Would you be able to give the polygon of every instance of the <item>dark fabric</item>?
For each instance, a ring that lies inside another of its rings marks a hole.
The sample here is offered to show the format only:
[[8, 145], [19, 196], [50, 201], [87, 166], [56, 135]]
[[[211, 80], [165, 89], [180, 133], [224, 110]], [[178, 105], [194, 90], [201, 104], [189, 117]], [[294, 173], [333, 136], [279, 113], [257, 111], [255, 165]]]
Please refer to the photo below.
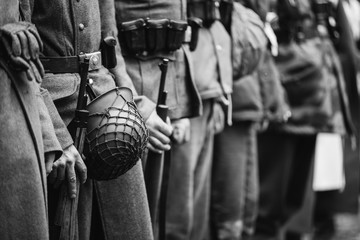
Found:
[[191, 53], [193, 59], [194, 69], [195, 70], [194, 77], [196, 85], [202, 99], [208, 99], [220, 97], [225, 93], [232, 93], [232, 87], [231, 50], [231, 40], [226, 30], [219, 21], [215, 21], [209, 29], [203, 28], [199, 29], [199, 39], [197, 47], [195, 51]]
[[352, 139], [348, 138], [345, 139], [345, 150], [344, 152], [346, 185], [344, 191], [338, 194], [335, 200], [337, 209], [339, 211], [358, 213], [359, 204], [358, 197], [360, 189], [360, 178], [359, 167], [360, 163], [359, 145], [360, 118], [359, 111], [359, 96], [357, 78], [357, 72], [359, 68], [359, 52], [357, 48], [346, 16], [342, 5], [342, 1], [340, 1], [336, 13], [339, 29], [340, 37], [335, 46], [340, 58], [341, 64], [344, 70], [344, 76], [349, 99], [349, 103], [352, 119], [356, 130], [355, 135], [358, 143], [356, 149], [353, 149]]
[[311, 175], [309, 174], [314, 158], [316, 135], [297, 135], [273, 133], [266, 132], [258, 135], [259, 169], [260, 189], [259, 212], [256, 225], [256, 231], [255, 235], [261, 235], [276, 236], [278, 232], [285, 222], [299, 210], [303, 203], [305, 190], [307, 185], [307, 180]]
[[341, 98], [346, 96], [346, 92], [343, 91], [342, 86], [339, 82], [343, 81], [342, 74], [342, 70], [336, 62], [336, 57], [334, 54], [331, 44], [325, 39], [314, 38], [297, 44], [294, 41], [289, 44], [281, 44], [279, 47], [279, 55], [276, 59], [277, 66], [281, 75], [281, 81], [286, 91], [288, 101], [291, 109], [292, 115], [287, 124], [282, 126], [284, 131], [303, 134], [311, 134], [318, 131], [333, 132], [344, 134], [346, 131], [344, 119], [346, 112], [344, 112], [341, 103]]
[[204, 110], [202, 116], [190, 119], [191, 127], [191, 132], [190, 141], [180, 145], [172, 145], [171, 156], [172, 159], [169, 182], [166, 215], [166, 236], [168, 240], [206, 240], [210, 239], [209, 232], [210, 185], [214, 134], [214, 123], [213, 106], [214, 104], [212, 100], [203, 101]]
[[273, 58], [267, 48], [268, 41], [263, 29], [265, 25], [253, 11], [246, 8], [238, 3], [234, 3], [234, 7], [232, 19], [231, 35], [232, 41], [232, 55], [233, 77], [233, 92], [232, 96], [233, 104], [233, 121], [260, 121], [264, 119], [282, 121], [288, 109], [285, 99], [285, 94], [280, 82], [280, 76], [274, 62]]
[[[46, 194], [46, 177], [44, 163], [44, 154], [41, 127], [39, 115], [38, 104], [36, 94], [39, 90], [38, 84], [34, 81], [28, 81], [25, 72], [20, 72], [9, 74], [11, 70], [5, 71], [3, 62], [0, 58], [0, 77], [2, 85], [2, 90], [0, 94], [0, 122], [2, 127], [0, 129], [0, 159], [1, 163], [0, 174], [0, 216], [2, 224], [0, 224], [0, 235], [2, 239], [48, 239], [47, 205]], [[17, 81], [16, 88], [11, 81]]]
[[257, 215], [258, 195], [259, 188], [258, 183], [257, 145], [256, 140], [256, 129], [254, 123], [248, 122], [236, 122], [230, 127], [225, 127], [223, 132], [215, 136], [214, 151], [214, 157], [212, 170], [211, 213], [211, 227], [213, 235], [213, 239], [225, 240], [240, 239], [243, 232], [249, 235], [253, 233], [255, 226], [255, 220]]

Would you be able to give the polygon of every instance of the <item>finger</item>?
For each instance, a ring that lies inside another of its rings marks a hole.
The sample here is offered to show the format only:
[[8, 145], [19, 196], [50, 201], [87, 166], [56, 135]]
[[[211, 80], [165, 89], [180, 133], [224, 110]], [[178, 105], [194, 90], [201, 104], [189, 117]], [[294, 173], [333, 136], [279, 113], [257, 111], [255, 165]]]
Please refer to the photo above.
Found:
[[68, 183], [68, 193], [70, 197], [71, 198], [75, 198], [77, 193], [76, 175], [74, 166], [73, 162], [68, 162], [66, 166], [66, 175]]
[[61, 183], [65, 180], [65, 163], [62, 161], [59, 162], [59, 160], [55, 163], [59, 164], [57, 166], [57, 177], [54, 184], [54, 188], [55, 188], [59, 187]]
[[35, 61], [34, 59], [34, 62], [37, 68], [39, 73], [42, 78], [45, 76], [45, 71], [43, 66], [39, 58], [38, 57]]
[[79, 176], [80, 181], [83, 185], [86, 182], [87, 178], [87, 168], [83, 160], [79, 157], [76, 161], [75, 163], [75, 167], [77, 172]]
[[41, 83], [42, 81], [42, 77], [39, 72], [37, 67], [34, 63], [33, 61], [29, 61], [29, 63], [31, 67], [31, 69], [34, 75], [35, 79], [38, 83]]
[[29, 60], [30, 60], [29, 45], [28, 40], [24, 32], [22, 31], [20, 32], [18, 32], [17, 35], [20, 41], [21, 45], [21, 55], [24, 59]]
[[12, 54], [12, 55], [16, 56], [18, 56], [16, 57], [21, 56], [21, 44], [19, 38], [15, 35], [11, 35], [11, 45], [12, 43], [10, 50], [11, 48]]
[[31, 80], [35, 79], [35, 76], [33, 72], [32, 68], [28, 68], [30, 69], [26, 70], [27, 78], [29, 81], [33, 81]]
[[150, 129], [149, 132], [150, 136], [151, 136], [157, 139], [163, 144], [169, 144], [170, 142], [170, 138], [167, 136], [156, 130], [152, 129]]
[[171, 148], [169, 144], [165, 144], [161, 143], [158, 139], [152, 136], [150, 136], [149, 139], [149, 143], [158, 151], [167, 151], [171, 149], [169, 148]]
[[31, 26], [28, 30], [36, 39], [38, 43], [40, 52], [42, 52], [43, 48], [43, 43], [39, 34], [37, 30], [32, 27]]
[[150, 151], [160, 154], [164, 153], [163, 152], [163, 151], [157, 149], [149, 142], [148, 141], [147, 147]]
[[22, 69], [20, 70], [25, 70], [29, 69], [29, 66], [27, 62], [22, 58], [18, 56], [13, 55], [13, 54], [10, 49], [11, 49], [10, 44], [9, 42], [4, 39], [2, 39], [2, 43], [4, 47], [4, 49], [8, 49], [8, 56], [9, 54], [11, 64], [12, 64], [17, 68]]
[[38, 42], [35, 36], [28, 31], [25, 31], [25, 34], [28, 40], [29, 46], [29, 51], [31, 59], [35, 60], [36, 59], [39, 57], [39, 51], [40, 53], [39, 46]]
[[55, 154], [53, 153], [45, 153], [45, 163], [46, 175], [48, 176], [52, 170], [55, 157]]
[[169, 117], [166, 118], [166, 123], [169, 125], [171, 125], [171, 121]]
[[161, 123], [160, 121], [156, 127], [158, 131], [159, 130], [162, 133], [167, 136], [170, 136], [173, 130], [172, 126], [170, 125], [172, 124], [167, 124], [161, 121]]

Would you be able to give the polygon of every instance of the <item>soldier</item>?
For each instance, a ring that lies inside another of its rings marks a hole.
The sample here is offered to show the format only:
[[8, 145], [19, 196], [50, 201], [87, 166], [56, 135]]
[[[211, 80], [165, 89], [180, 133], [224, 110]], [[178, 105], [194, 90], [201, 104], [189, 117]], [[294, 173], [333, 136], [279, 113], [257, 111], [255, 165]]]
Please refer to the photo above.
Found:
[[191, 54], [193, 61], [194, 79], [202, 100], [203, 109], [202, 116], [190, 119], [190, 140], [182, 145], [172, 145], [172, 163], [169, 186], [166, 226], [167, 234], [167, 239], [194, 239], [198, 240], [209, 239], [209, 218], [211, 171], [214, 135], [224, 127], [225, 115], [221, 105], [226, 104], [231, 110], [230, 101], [231, 85], [230, 39], [224, 27], [219, 21], [219, 1], [187, 1], [187, 15], [191, 18], [196, 17], [201, 19], [204, 27], [200, 29], [197, 47]]
[[[143, 176], [140, 161], [130, 171], [114, 180], [106, 181], [95, 181], [87, 178], [86, 168], [74, 144], [67, 127], [74, 116], [79, 93], [80, 78], [79, 56], [85, 54], [92, 58], [88, 73], [90, 90], [97, 96], [117, 86], [123, 86], [134, 87], [125, 71], [123, 59], [118, 51], [118, 65], [110, 71], [101, 64], [102, 54], [99, 50], [102, 39], [109, 37], [116, 37], [116, 31], [114, 4], [113, 0], [99, 1], [95, 0], [87, 1], [48, 1], [36, 0], [30, 6], [32, 21], [38, 27], [40, 35], [44, 43], [44, 48], [42, 60], [46, 72], [42, 86], [48, 90], [62, 118], [62, 122], [54, 122], [60, 142], [64, 151], [62, 158], [55, 162], [54, 167], [49, 179], [57, 188], [65, 178], [69, 182], [68, 195], [73, 200], [78, 196], [78, 209], [76, 213], [76, 200], [70, 212], [70, 219], [59, 219], [71, 225], [58, 225], [57, 219], [55, 219], [59, 190], [49, 187], [50, 192], [49, 197], [52, 203], [49, 208], [50, 230], [51, 238], [76, 239], [153, 239], [151, 230], [150, 219], [146, 198]], [[152, 123], [156, 128], [161, 122], [152, 116], [146, 120]], [[80, 190], [76, 188], [76, 177], [83, 183]], [[137, 104], [142, 105], [141, 98]], [[75, 170], [79, 175], [75, 177]]]
[[[139, 97], [144, 99], [143, 104], [138, 106], [144, 117], [150, 131], [149, 150], [160, 153], [170, 149], [170, 135], [173, 131], [173, 147], [175, 147], [188, 139], [190, 130], [188, 118], [198, 116], [201, 106], [200, 99], [194, 83], [189, 46], [189, 38], [186, 31], [189, 27], [186, 14], [186, 0], [167, 1], [163, 0], [147, 1], [115, 0], [116, 10], [116, 16], [122, 53], [124, 57], [127, 72], [134, 84]], [[164, 89], [168, 91], [167, 104], [169, 108], [168, 114], [172, 127], [164, 122], [156, 128], [151, 123], [151, 118], [161, 119], [156, 114], [155, 107], [159, 92], [161, 73], [157, 65], [165, 58], [169, 60], [165, 85]], [[172, 164], [182, 164], [182, 159], [172, 155]], [[154, 159], [148, 157], [146, 165], [156, 164]], [[155, 230], [155, 239], [158, 234]], [[145, 182], [149, 185], [153, 182]], [[151, 192], [149, 195], [155, 194]]]
[[0, 95], [0, 122], [2, 126], [0, 132], [0, 152], [1, 166], [0, 171], [1, 175], [0, 194], [1, 199], [0, 210], [0, 217], [3, 223], [0, 227], [0, 235], [2, 239], [48, 239], [48, 234], [46, 176], [52, 170], [53, 161], [59, 158], [62, 153], [60, 145], [57, 140], [51, 120], [42, 95], [47, 93], [39, 89], [43, 74], [43, 70], [38, 58], [42, 47], [42, 43], [34, 25], [24, 20], [20, 10], [20, 3], [16, 0], [0, 2], [0, 8], [2, 13], [0, 19], [0, 72], [2, 87]]
[[[280, 73], [282, 85], [286, 91], [292, 114], [287, 124], [271, 124], [266, 132], [259, 135], [259, 163], [260, 185], [260, 198], [259, 213], [257, 221], [256, 232], [254, 239], [279, 239], [282, 234], [280, 230], [290, 218], [294, 216], [303, 206], [306, 192], [310, 191], [311, 184], [307, 184], [311, 181], [316, 138], [318, 132], [332, 132], [343, 134], [352, 132], [351, 123], [348, 112], [348, 102], [338, 61], [332, 47], [327, 38], [322, 36], [316, 27], [310, 1], [277, 1], [278, 27], [275, 32], [279, 43], [279, 53], [275, 60]], [[301, 237], [297, 234], [290, 233], [285, 236], [287, 240]]]
[[232, 39], [233, 92], [232, 97], [233, 108], [232, 117], [233, 126], [225, 126], [224, 131], [215, 136], [214, 159], [212, 171], [212, 181], [211, 222], [213, 233], [213, 239], [242, 239], [254, 233], [258, 201], [258, 191], [257, 134], [260, 125], [264, 127], [268, 121], [285, 121], [288, 110], [284, 97], [284, 92], [281, 86], [278, 72], [268, 48], [268, 41], [264, 31], [264, 24], [256, 13], [237, 2], [221, 1], [222, 21], [228, 30]]

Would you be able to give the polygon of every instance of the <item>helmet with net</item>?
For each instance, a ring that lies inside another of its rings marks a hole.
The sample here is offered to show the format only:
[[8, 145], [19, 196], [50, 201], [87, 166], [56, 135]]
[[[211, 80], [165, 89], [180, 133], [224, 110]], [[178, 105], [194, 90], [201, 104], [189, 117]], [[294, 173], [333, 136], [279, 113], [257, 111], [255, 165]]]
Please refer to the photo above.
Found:
[[91, 101], [87, 107], [89, 114], [87, 130], [85, 152], [86, 162], [89, 177], [96, 180], [109, 180], [114, 179], [125, 173], [133, 167], [142, 156], [146, 148], [148, 140], [148, 132], [143, 119], [139, 113], [133, 100], [133, 96], [130, 89], [121, 87], [113, 89], [103, 94]]

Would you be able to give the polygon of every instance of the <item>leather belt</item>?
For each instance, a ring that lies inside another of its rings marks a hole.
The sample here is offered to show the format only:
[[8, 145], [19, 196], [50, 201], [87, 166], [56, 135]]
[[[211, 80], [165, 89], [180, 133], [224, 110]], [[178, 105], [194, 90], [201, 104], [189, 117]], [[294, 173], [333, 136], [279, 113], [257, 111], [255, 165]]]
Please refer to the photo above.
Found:
[[54, 57], [41, 57], [40, 59], [43, 65], [46, 74], [47, 73], [79, 73], [80, 69], [80, 62], [85, 58], [89, 59], [89, 71], [91, 71], [99, 69], [102, 65], [102, 60], [101, 51], [91, 53], [83, 54], [76, 56]]

